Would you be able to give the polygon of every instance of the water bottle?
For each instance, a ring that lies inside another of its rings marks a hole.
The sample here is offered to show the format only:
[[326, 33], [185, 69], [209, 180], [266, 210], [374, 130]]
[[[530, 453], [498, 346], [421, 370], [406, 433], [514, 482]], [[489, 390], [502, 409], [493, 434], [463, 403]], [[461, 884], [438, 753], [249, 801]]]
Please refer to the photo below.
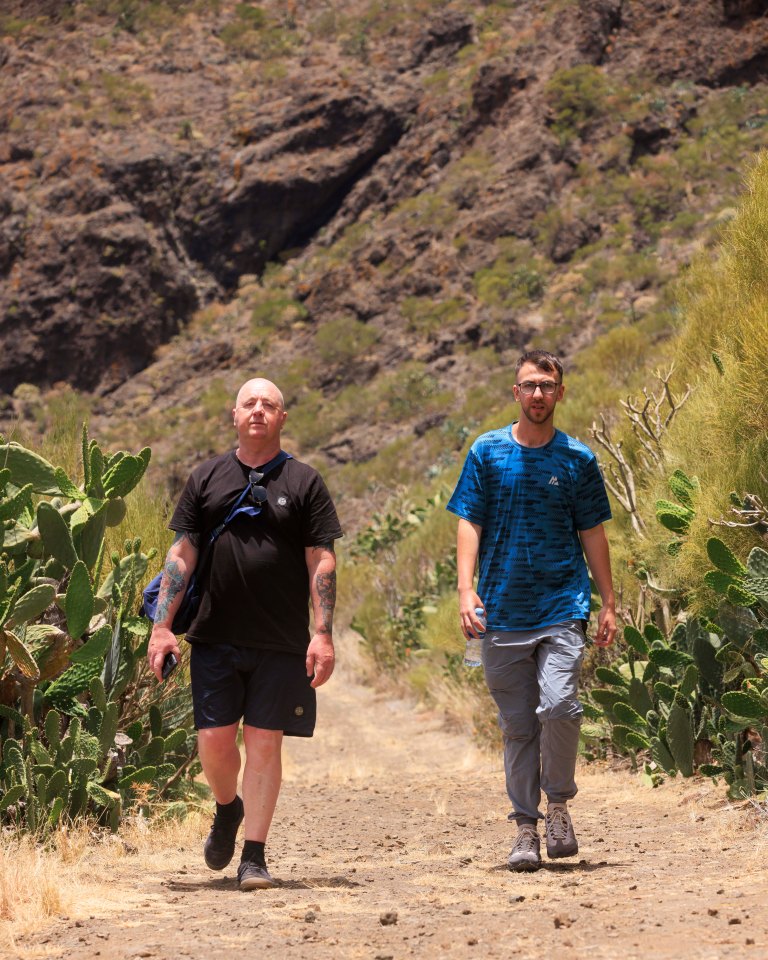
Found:
[[464, 657], [464, 665], [470, 668], [480, 667], [482, 664], [482, 638], [485, 634], [486, 619], [484, 609], [479, 607], [474, 609], [476, 616], [482, 621], [483, 627], [482, 633], [478, 636], [467, 639]]

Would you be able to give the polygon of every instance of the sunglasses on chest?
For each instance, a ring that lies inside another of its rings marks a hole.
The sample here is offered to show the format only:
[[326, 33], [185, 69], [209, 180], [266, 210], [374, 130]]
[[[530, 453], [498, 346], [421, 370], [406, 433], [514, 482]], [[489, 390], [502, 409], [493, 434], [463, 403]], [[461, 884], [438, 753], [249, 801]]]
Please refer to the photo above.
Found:
[[255, 503], [259, 506], [267, 500], [267, 491], [261, 484], [265, 474], [252, 468], [249, 473], [249, 480], [251, 496]]

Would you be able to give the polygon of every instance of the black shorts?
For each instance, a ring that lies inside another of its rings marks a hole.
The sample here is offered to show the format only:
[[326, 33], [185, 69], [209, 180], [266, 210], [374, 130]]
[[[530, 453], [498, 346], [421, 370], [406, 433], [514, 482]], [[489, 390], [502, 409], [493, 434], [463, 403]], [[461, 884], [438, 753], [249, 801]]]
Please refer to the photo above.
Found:
[[220, 644], [193, 643], [191, 647], [190, 668], [195, 727], [199, 729], [227, 726], [243, 719], [247, 725], [262, 729], [279, 730], [290, 736], [312, 737], [316, 718], [316, 694], [306, 673], [305, 657], [298, 654]]

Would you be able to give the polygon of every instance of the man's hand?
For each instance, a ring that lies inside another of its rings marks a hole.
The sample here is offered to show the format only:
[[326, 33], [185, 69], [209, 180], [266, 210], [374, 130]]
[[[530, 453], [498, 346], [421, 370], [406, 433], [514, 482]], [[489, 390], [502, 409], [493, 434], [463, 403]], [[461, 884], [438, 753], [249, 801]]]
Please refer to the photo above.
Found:
[[595, 638], [595, 645], [607, 648], [613, 641], [617, 631], [615, 605], [615, 596], [613, 587], [608, 543], [602, 522], [595, 527], [579, 531], [579, 536], [589, 567], [602, 601], [602, 607], [598, 616], [598, 625]]
[[475, 612], [476, 607], [485, 610], [485, 606], [477, 594], [473, 589], [459, 590], [459, 612], [462, 631], [466, 639], [477, 637], [485, 632], [484, 627], [482, 623]]
[[610, 606], [604, 605], [601, 609], [598, 616], [598, 624], [595, 639], [595, 646], [606, 647], [611, 645], [615, 638], [617, 630], [616, 616], [615, 609]]
[[311, 687], [316, 688], [325, 683], [332, 675], [335, 664], [335, 653], [331, 633], [314, 633], [307, 650], [306, 661], [306, 671], [308, 677], [313, 677]]
[[151, 634], [147, 654], [148, 665], [158, 680], [162, 682], [162, 667], [166, 655], [171, 651], [180, 660], [181, 655], [177, 639], [170, 629], [161, 625], [155, 625]]

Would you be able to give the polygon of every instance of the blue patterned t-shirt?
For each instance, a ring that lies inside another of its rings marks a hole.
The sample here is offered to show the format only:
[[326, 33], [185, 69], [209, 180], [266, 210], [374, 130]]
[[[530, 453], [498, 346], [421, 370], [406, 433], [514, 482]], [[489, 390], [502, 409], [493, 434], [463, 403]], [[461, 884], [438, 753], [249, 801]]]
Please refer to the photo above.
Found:
[[512, 425], [481, 435], [472, 445], [447, 510], [483, 528], [480, 542], [478, 593], [486, 608], [489, 629], [515, 631], [533, 629], [572, 619], [588, 619], [590, 606], [589, 577], [578, 534], [611, 518], [610, 506], [596, 458], [587, 446], [557, 429], [551, 442], [539, 448], [521, 446], [512, 436]]

